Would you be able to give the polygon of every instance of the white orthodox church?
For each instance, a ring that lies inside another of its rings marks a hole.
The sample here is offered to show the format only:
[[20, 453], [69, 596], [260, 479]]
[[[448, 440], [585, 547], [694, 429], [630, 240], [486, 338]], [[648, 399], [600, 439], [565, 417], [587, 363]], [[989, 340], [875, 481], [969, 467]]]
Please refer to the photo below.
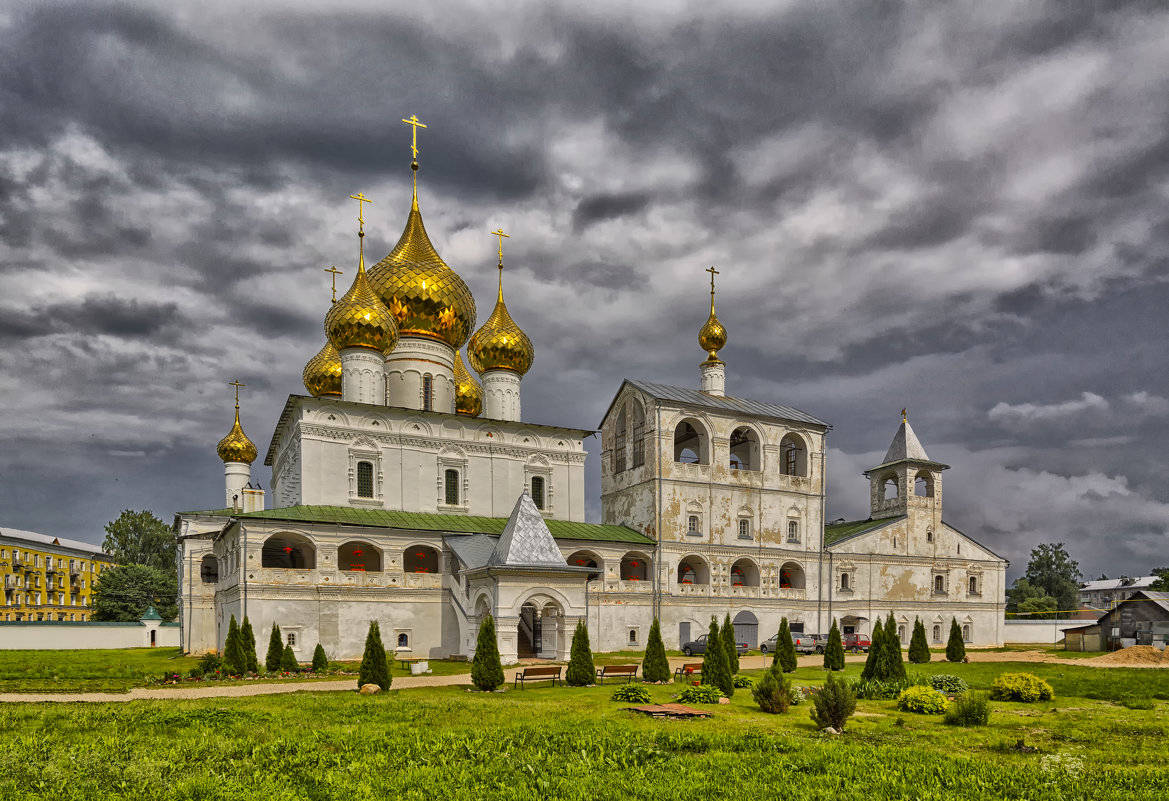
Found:
[[728, 335], [715, 314], [713, 272], [710, 315], [698, 338], [706, 353], [697, 390], [625, 379], [602, 420], [602, 524], [585, 523], [583, 439], [595, 430], [531, 424], [521, 418], [521, 384], [534, 359], [534, 346], [508, 313], [501, 280], [494, 310], [476, 331], [476, 304], [464, 281], [442, 261], [426, 233], [418, 202], [416, 160], [413, 202], [400, 240], [386, 257], [365, 270], [361, 214], [357, 277], [325, 314], [326, 343], [303, 370], [307, 395], [289, 396], [263, 462], [272, 468], [272, 510], [250, 473], [259, 452], [240, 426], [238, 397], [234, 427], [218, 446], [226, 479], [225, 508], [179, 513], [175, 523], [181, 545], [180, 602], [183, 648], [191, 653], [223, 648], [230, 616], [248, 616], [258, 633], [277, 623], [298, 656], [307, 662], [318, 641], [334, 659], [359, 657], [370, 620], [378, 621], [388, 648], [426, 658], [473, 655], [480, 620], [494, 615], [502, 658], [566, 658], [574, 625], [584, 619], [596, 650], [641, 649], [656, 616], [669, 649], [705, 631], [712, 615], [733, 617], [738, 635], [754, 645], [774, 633], [785, 615], [797, 631], [826, 632], [835, 618], [846, 631], [869, 633], [872, 621], [893, 612], [905, 641], [920, 616], [934, 642], [943, 642], [955, 617], [971, 645], [1001, 645], [1006, 562], [942, 520], [942, 474], [904, 419], [883, 462], [866, 473], [873, 489], [868, 520], [825, 524], [826, 422], [790, 407], [726, 395], [725, 365], [717, 356]]

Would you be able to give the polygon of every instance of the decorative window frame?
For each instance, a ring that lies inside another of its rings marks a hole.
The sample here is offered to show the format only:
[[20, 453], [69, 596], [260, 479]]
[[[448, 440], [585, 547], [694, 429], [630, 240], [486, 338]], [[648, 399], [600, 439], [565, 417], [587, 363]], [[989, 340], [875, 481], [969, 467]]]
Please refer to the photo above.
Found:
[[[737, 518], [736, 529], [737, 539], [748, 541], [754, 540], [756, 528], [754, 524], [754, 516], [752, 510], [748, 507], [741, 507], [738, 513]], [[745, 522], [747, 530], [744, 535], [743, 526]]]
[[[930, 591], [932, 596], [941, 597], [950, 595], [950, 572], [948, 569], [944, 570], [935, 569], [931, 572]], [[942, 593], [937, 590], [937, 582], [940, 577], [942, 579], [943, 587]]]
[[[384, 505], [383, 487], [384, 483], [382, 464], [382, 451], [376, 442], [366, 437], [362, 437], [353, 441], [348, 447], [348, 459], [349, 501], [351, 505], [360, 506], [380, 507]], [[358, 496], [357, 465], [361, 460], [372, 463], [373, 496], [369, 498]]]
[[[855, 590], [856, 572], [856, 565], [850, 561], [843, 561], [836, 564], [835, 569], [835, 580], [834, 584], [836, 592], [853, 593]], [[843, 586], [844, 576], [848, 576], [848, 587]]]
[[[966, 595], [969, 597], [975, 597], [980, 598], [983, 596], [984, 584], [984, 577], [983, 572], [979, 569], [968, 569], [966, 577]], [[970, 580], [976, 581], [976, 590], [972, 592], [970, 589]]]
[[[393, 649], [397, 652], [412, 652], [414, 638], [412, 628], [395, 628], [393, 631]], [[406, 646], [398, 645], [399, 640], [402, 635], [406, 635]]]
[[[290, 644], [294, 652], [303, 652], [304, 648], [303, 626], [297, 625], [282, 625], [280, 628], [284, 641], [285, 646]], [[294, 644], [289, 642], [290, 637], [294, 638]]]
[[[781, 533], [783, 545], [797, 545], [802, 544], [803, 530], [802, 520], [803, 516], [797, 507], [793, 506], [789, 508], [784, 521], [784, 527]], [[795, 530], [796, 534], [794, 540], [791, 536], [791, 525], [793, 522], [796, 526]]]
[[544, 508], [539, 510], [544, 517], [554, 517], [555, 507], [555, 495], [552, 477], [552, 469], [548, 461], [541, 456], [528, 461], [525, 465], [524, 484], [525, 489], [531, 494], [532, 481], [533, 477], [542, 477], [544, 482]]
[[640, 633], [640, 626], [632, 625], [632, 626], [625, 626], [627, 635], [626, 645], [633, 646], [638, 646], [642, 645]]
[[[469, 510], [469, 494], [468, 461], [466, 454], [459, 450], [447, 447], [442, 450], [437, 459], [436, 492], [436, 507], [440, 513], [461, 513], [466, 514]], [[454, 506], [446, 503], [445, 480], [446, 470], [456, 470], [459, 475], [460, 502]]]
[[[684, 512], [684, 531], [686, 537], [701, 538], [705, 536], [704, 525], [704, 517], [702, 508], [697, 502], [689, 502]], [[697, 530], [690, 530], [689, 522], [691, 517], [697, 518]]]

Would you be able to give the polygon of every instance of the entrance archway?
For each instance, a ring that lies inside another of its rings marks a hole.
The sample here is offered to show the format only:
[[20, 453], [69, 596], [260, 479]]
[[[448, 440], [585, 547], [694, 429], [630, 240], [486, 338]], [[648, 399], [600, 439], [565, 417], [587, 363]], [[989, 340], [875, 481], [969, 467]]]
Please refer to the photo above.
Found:
[[758, 621], [755, 615], [751, 611], [744, 610], [735, 615], [733, 622], [736, 643], [747, 642], [750, 649], [756, 648], [758, 644]]
[[559, 602], [545, 595], [533, 595], [522, 604], [517, 625], [517, 658], [558, 659], [565, 650], [562, 630], [563, 610]]

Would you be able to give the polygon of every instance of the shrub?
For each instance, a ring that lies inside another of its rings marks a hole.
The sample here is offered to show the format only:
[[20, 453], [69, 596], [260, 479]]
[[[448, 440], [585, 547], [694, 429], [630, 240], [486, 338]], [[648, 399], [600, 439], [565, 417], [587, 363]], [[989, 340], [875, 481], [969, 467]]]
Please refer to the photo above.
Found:
[[200, 667], [196, 666], [189, 671], [188, 676], [193, 679], [200, 679], [204, 676], [204, 671]]
[[824, 653], [823, 665], [825, 669], [835, 671], [842, 670], [845, 664], [845, 660], [841, 637], [838, 625], [834, 617], [830, 631]]
[[847, 682], [833, 673], [828, 673], [826, 681], [821, 690], [812, 697], [813, 707], [810, 711], [811, 720], [821, 729], [832, 727], [839, 731], [843, 730], [848, 719], [855, 712], [856, 697]]
[[649, 691], [643, 686], [639, 684], [628, 683], [618, 688], [611, 696], [611, 700], [621, 702], [647, 703], [651, 700]]
[[273, 623], [269, 644], [265, 660], [265, 669], [269, 672], [279, 672], [283, 656], [283, 643], [281, 630], [277, 624]]
[[704, 684], [702, 685], [684, 687], [677, 698], [682, 703], [717, 704], [720, 697], [724, 697], [722, 692], [716, 687]]
[[914, 628], [908, 652], [908, 659], [911, 663], [918, 664], [928, 663], [931, 658], [925, 631], [924, 625], [919, 618], [915, 618]]
[[946, 649], [946, 659], [950, 662], [955, 663], [964, 661], [966, 654], [961, 630], [955, 618], [952, 617], [952, 622]]
[[565, 676], [565, 681], [571, 686], [586, 686], [594, 684], [596, 680], [596, 671], [591, 652], [587, 628], [583, 620], [578, 619], [572, 642], [570, 660]]
[[1026, 673], [1005, 673], [997, 677], [992, 684], [990, 699], [1001, 701], [1015, 701], [1028, 703], [1054, 699], [1054, 693], [1052, 687], [1044, 680], [1032, 674]]
[[966, 692], [969, 688], [967, 682], [958, 676], [946, 674], [937, 674], [930, 676], [929, 680], [930, 686], [937, 690], [947, 694], [961, 694]]
[[259, 673], [259, 667], [257, 655], [255, 638], [253, 629], [247, 616], [245, 616], [240, 630], [241, 640], [245, 662], [245, 669], [251, 673]]
[[988, 724], [990, 713], [990, 707], [988, 695], [982, 692], [969, 692], [960, 696], [953, 702], [945, 713], [944, 722], [949, 725], [968, 726], [980, 726]]
[[312, 671], [318, 673], [327, 671], [329, 667], [327, 656], [321, 644], [319, 642], [314, 650], [312, 662]]
[[736, 674], [733, 678], [733, 686], [736, 688], [748, 688], [754, 686], [754, 681], [749, 677], [744, 675]]
[[797, 687], [793, 687], [791, 693], [791, 706], [799, 705], [805, 701], [805, 696], [802, 690]]
[[660, 632], [660, 627], [658, 619], [654, 618], [648, 637], [646, 650], [642, 665], [642, 673], [644, 680], [654, 682], [666, 682], [670, 680], [671, 673], [662, 638]]
[[223, 666], [230, 675], [242, 675], [247, 669], [246, 658], [241, 640], [239, 627], [233, 613], [231, 617], [224, 650]]
[[359, 675], [357, 681], [358, 688], [368, 684], [377, 684], [384, 692], [390, 688], [392, 680], [389, 670], [386, 654], [380, 635], [379, 623], [375, 620], [370, 622], [362, 660], [359, 669]]
[[948, 701], [942, 693], [932, 687], [920, 686], [912, 686], [899, 693], [897, 701], [898, 710], [921, 714], [944, 714], [948, 705]]
[[716, 618], [712, 616], [707, 638], [706, 649], [702, 665], [702, 683], [716, 687], [729, 698], [733, 696], [734, 690], [732, 675], [730, 671], [727, 656], [723, 647], [718, 623]]
[[911, 686], [907, 682], [893, 681], [888, 682], [871, 679], [869, 680], [858, 680], [851, 682], [850, 686], [857, 698], [867, 700], [887, 700], [895, 698], [904, 690]]
[[217, 654], [209, 652], [203, 655], [198, 662], [198, 666], [205, 675], [220, 671], [222, 667], [222, 660]]
[[778, 666], [774, 665], [764, 673], [757, 685], [752, 688], [752, 697], [762, 711], [772, 714], [785, 713], [793, 702], [791, 683]]
[[291, 645], [286, 645], [283, 654], [281, 664], [281, 672], [296, 673], [300, 671], [300, 665], [292, 648]]
[[783, 617], [779, 628], [775, 653], [773, 659], [773, 665], [779, 664], [783, 672], [787, 673], [794, 672], [797, 666], [797, 658], [787, 618]]
[[723, 647], [727, 660], [729, 672], [732, 677], [739, 672], [740, 667], [739, 662], [739, 656], [737, 650], [737, 642], [732, 621], [728, 612], [725, 618], [720, 634], [722, 638]]
[[504, 676], [499, 653], [493, 617], [489, 615], [482, 621], [479, 630], [475, 654], [473, 658], [471, 675], [473, 684], [482, 691], [491, 691], [504, 683]]

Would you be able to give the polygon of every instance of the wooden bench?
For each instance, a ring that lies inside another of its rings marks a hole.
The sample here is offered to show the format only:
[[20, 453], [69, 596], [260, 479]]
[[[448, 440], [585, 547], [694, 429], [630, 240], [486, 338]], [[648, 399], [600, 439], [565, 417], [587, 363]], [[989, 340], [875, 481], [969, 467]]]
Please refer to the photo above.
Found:
[[550, 667], [527, 667], [523, 669], [516, 674], [514, 686], [517, 686], [522, 689], [526, 681], [550, 680], [554, 686], [562, 681], [560, 675], [563, 667], [555, 666]]
[[701, 673], [703, 664], [701, 662], [697, 663], [686, 663], [675, 670], [674, 677], [677, 682], [692, 677], [694, 673]]
[[405, 657], [407, 658], [399, 658], [396, 660], [404, 670], [409, 670], [411, 665], [418, 662], [423, 661], [421, 658]]
[[628, 681], [632, 681], [637, 677], [637, 673], [640, 666], [636, 664], [628, 665], [606, 665], [596, 671], [597, 679], [597, 684], [602, 684], [605, 677], [626, 677]]

